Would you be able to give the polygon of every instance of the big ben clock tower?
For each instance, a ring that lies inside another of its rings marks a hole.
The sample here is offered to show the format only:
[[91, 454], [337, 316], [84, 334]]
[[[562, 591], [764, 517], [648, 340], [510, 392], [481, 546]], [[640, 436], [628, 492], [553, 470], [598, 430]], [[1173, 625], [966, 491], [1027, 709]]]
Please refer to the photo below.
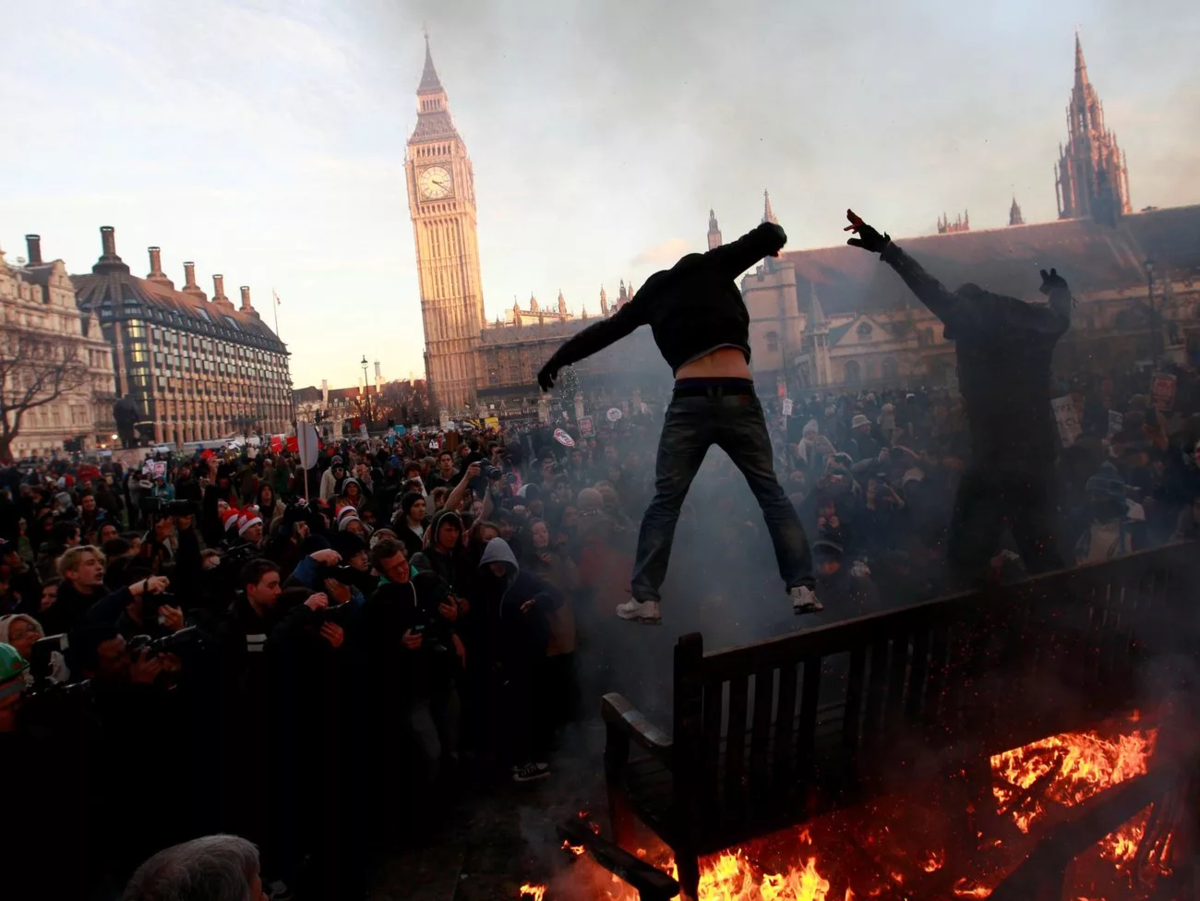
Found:
[[413, 223], [426, 352], [426, 375], [434, 404], [455, 418], [466, 408], [473, 412], [476, 395], [476, 354], [484, 321], [472, 167], [463, 141], [456, 131], [448, 107], [446, 93], [434, 68], [427, 37], [424, 70], [417, 90], [418, 108], [417, 124], [407, 146], [405, 166], [410, 212]]

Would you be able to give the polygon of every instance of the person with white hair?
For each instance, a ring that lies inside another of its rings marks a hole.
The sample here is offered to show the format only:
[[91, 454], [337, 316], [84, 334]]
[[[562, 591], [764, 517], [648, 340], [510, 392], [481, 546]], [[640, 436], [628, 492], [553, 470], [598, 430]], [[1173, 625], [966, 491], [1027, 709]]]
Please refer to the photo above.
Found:
[[240, 837], [222, 834], [203, 837], [169, 847], [155, 854], [138, 867], [122, 895], [123, 901], [267, 901], [259, 871], [259, 854], [255, 845]]

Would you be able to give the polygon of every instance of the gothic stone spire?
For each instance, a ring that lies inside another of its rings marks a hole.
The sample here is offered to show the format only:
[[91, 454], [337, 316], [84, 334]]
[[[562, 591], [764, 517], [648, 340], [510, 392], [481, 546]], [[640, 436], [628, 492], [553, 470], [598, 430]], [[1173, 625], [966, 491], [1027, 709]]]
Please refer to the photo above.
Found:
[[762, 221], [777, 224], [779, 223], [773, 211], [768, 191], [764, 189], [764, 212]]

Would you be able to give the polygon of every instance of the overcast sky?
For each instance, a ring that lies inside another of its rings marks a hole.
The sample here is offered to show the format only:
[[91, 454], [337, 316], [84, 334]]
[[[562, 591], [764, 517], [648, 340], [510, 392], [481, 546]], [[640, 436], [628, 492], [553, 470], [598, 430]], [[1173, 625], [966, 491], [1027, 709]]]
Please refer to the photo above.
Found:
[[422, 374], [422, 333], [403, 165], [423, 58], [424, 23], [457, 127], [474, 161], [485, 299], [489, 318], [534, 292], [545, 303], [562, 289], [572, 309], [596, 313], [601, 283], [614, 295], [621, 277], [638, 282], [688, 249], [703, 249], [710, 205], [728, 240], [760, 221], [764, 187], [794, 249], [836, 244], [847, 204], [896, 236], [930, 233], [939, 213], [969, 209], [974, 229], [1004, 225], [1014, 192], [1029, 222], [1055, 217], [1054, 167], [1072, 81], [1074, 30], [1080, 29], [1090, 74], [1128, 158], [1134, 208], [1200, 203], [1200, 5], [1193, 0], [1059, 0], [864, 2], [661, 0], [651, 3], [550, 0], [261, 0], [47, 0], [37, 3], [6, 1], [0, 83], [5, 109], [0, 156], [0, 244], [11, 259], [24, 253], [24, 233], [39, 232], [46, 257], [63, 257], [72, 273], [87, 271], [99, 253], [99, 225], [114, 225], [120, 253], [139, 276], [148, 271], [146, 246], [162, 245], [165, 269], [181, 284], [183, 260], [194, 259], [207, 292], [214, 272], [224, 273], [228, 296], [245, 283], [268, 324], [272, 286], [280, 294], [279, 327], [292, 352], [293, 384], [355, 384], [364, 353], [390, 379]]

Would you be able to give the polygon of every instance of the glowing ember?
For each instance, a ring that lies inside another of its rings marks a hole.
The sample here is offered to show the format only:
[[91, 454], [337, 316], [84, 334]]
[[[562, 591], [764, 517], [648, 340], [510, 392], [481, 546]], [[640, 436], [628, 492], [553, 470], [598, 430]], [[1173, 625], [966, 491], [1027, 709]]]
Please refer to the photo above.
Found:
[[945, 852], [940, 850], [931, 853], [929, 857], [922, 865], [923, 870], [927, 873], [932, 873], [941, 869], [945, 862]]
[[981, 885], [976, 884], [965, 878], [957, 880], [953, 888], [953, 892], [956, 897], [967, 898], [986, 898], [991, 895], [992, 889]]
[[520, 894], [521, 898], [528, 898], [534, 901], [542, 901], [546, 892], [546, 886], [542, 885], [537, 885], [523, 884], [520, 888]]
[[1008, 810], [1020, 832], [1028, 832], [1031, 823], [1044, 812], [1043, 797], [1068, 807], [1073, 806], [1102, 791], [1147, 771], [1147, 760], [1152, 753], [1157, 736], [1156, 728], [1106, 739], [1094, 732], [1064, 733], [991, 757], [992, 776], [1004, 782], [993, 787], [993, 793], [1002, 812]]
[[584, 846], [578, 846], [572, 845], [567, 841], [565, 839], [562, 845], [562, 849], [569, 851], [576, 856], [584, 855], [585, 850]]

